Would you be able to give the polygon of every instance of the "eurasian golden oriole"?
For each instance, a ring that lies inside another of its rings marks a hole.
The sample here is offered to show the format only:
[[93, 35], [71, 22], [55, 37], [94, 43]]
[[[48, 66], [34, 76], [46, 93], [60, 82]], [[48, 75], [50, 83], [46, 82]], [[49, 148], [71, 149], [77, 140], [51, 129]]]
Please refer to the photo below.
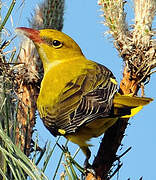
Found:
[[85, 58], [80, 48], [75, 41], [65, 34], [56, 30], [50, 29], [37, 30], [21, 27], [16, 29], [32, 40], [36, 47], [43, 64], [44, 70], [44, 76], [41, 84], [40, 91], [37, 102], [37, 105], [40, 116], [48, 130], [55, 136], [60, 135], [64, 136], [71, 141], [78, 144], [87, 157], [86, 162], [90, 157], [90, 151], [88, 147], [91, 145], [88, 142], [91, 138], [100, 136], [102, 134], [120, 118], [128, 118], [134, 115], [145, 105], [152, 101], [152, 98], [136, 97], [121, 95], [117, 92], [117, 82], [111, 71], [102, 65]]

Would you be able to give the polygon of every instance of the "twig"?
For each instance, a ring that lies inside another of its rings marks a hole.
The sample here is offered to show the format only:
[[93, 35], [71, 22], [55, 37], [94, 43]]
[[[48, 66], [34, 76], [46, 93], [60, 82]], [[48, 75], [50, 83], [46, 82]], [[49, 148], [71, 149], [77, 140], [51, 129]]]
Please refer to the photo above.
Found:
[[11, 14], [12, 11], [15, 5], [16, 1], [17, 0], [13, 0], [6, 15], [3, 21], [0, 26], [0, 30], [1, 32], [6, 23]]

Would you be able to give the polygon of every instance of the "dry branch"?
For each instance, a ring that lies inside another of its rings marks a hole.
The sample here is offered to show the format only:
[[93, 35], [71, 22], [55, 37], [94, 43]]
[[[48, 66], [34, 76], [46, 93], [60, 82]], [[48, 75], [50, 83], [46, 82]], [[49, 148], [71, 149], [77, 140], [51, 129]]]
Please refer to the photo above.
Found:
[[[21, 49], [18, 60], [22, 65], [17, 69], [17, 73], [16, 80], [18, 84], [17, 94], [19, 102], [19, 109], [17, 117], [19, 126], [18, 126], [16, 131], [17, 137], [17, 144], [20, 144], [21, 149], [25, 151], [28, 156], [31, 150], [31, 142], [33, 130], [35, 123], [36, 101], [39, 93], [40, 83], [42, 79], [43, 73], [43, 69], [42, 64], [37, 53], [34, 45], [29, 39], [25, 38], [21, 44]], [[63, 26], [64, 4], [64, 0], [46, 0], [35, 9], [35, 14], [29, 22], [31, 27], [38, 29], [47, 28], [51, 28], [61, 30]]]
[[[152, 24], [156, 10], [156, 0], [134, 0], [135, 12], [135, 23], [132, 30], [129, 30], [126, 24], [125, 19], [126, 19], [124, 10], [124, 6], [126, 2], [122, 0], [100, 0], [99, 3], [101, 6], [105, 20], [104, 24], [109, 27], [109, 33], [113, 36], [114, 40], [114, 44], [120, 55], [123, 59], [124, 65], [123, 78], [120, 83], [120, 87], [119, 92], [122, 94], [127, 94], [137, 95], [140, 88], [142, 88], [142, 95], [144, 95], [144, 90], [142, 87], [147, 83], [149, 79], [151, 74], [151, 70], [156, 67], [156, 42], [154, 38], [153, 39], [154, 34], [152, 30]], [[97, 174], [96, 179], [101, 180], [101, 179], [105, 180], [110, 179], [114, 165], [114, 162], [117, 161], [117, 151], [121, 144], [121, 142], [124, 136], [125, 130], [128, 124], [128, 119], [119, 119], [116, 124], [111, 127], [105, 134], [104, 136], [97, 155], [93, 162], [93, 166]], [[90, 180], [91, 178], [91, 174], [85, 179]]]
[[30, 154], [31, 136], [32, 138], [33, 129], [35, 122], [36, 102], [39, 91], [40, 79], [38, 73], [38, 68], [37, 64], [39, 64], [39, 59], [36, 51], [34, 46], [31, 41], [27, 39], [22, 43], [22, 47], [20, 52], [19, 55], [18, 61], [21, 65], [18, 67], [17, 76], [16, 74], [17, 87], [18, 87], [16, 92], [18, 99], [19, 103], [18, 104], [18, 113], [17, 115], [18, 125], [16, 129], [16, 144], [20, 145], [22, 150], [28, 155]]

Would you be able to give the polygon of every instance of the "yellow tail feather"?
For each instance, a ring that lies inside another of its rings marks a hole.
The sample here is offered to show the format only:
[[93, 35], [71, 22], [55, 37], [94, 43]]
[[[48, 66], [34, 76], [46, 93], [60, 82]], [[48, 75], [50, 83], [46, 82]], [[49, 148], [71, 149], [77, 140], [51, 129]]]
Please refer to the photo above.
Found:
[[115, 95], [113, 103], [114, 103], [114, 107], [122, 108], [123, 107], [127, 107], [125, 106], [130, 107], [134, 107], [143, 106], [148, 104], [152, 101], [154, 100], [152, 98], [140, 97], [130, 96], [126, 95], [122, 95], [118, 93], [115, 94], [117, 95]]
[[121, 118], [129, 118], [133, 116], [139, 112], [143, 107], [143, 106], [148, 104], [152, 101], [154, 100], [151, 98], [141, 97], [137, 97], [125, 95], [120, 95], [122, 94], [117, 93], [114, 98], [114, 102], [113, 100], [115, 112], [118, 112], [118, 108], [123, 110], [124, 112], [124, 109], [129, 108], [130, 108], [130, 114], [121, 116]]
[[138, 113], [143, 107], [144, 106], [139, 106], [135, 108], [133, 108], [131, 109], [131, 113], [128, 115], [121, 116], [120, 118], [128, 118], [132, 117]]

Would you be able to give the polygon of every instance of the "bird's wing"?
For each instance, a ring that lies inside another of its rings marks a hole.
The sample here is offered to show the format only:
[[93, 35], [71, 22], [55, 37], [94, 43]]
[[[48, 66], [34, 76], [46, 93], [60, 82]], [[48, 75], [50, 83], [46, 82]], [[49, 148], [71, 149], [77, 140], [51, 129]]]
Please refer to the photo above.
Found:
[[44, 123], [52, 134], [56, 136], [60, 134], [59, 131], [64, 132], [62, 133], [69, 134], [75, 132], [81, 127], [98, 118], [110, 117], [111, 115], [112, 104], [114, 95], [117, 90], [117, 84], [115, 78], [110, 70], [103, 66], [99, 64], [95, 64], [93, 68], [89, 68], [85, 70], [85, 73], [83, 73], [76, 78], [67, 83], [65, 88], [64, 88], [60, 97], [59, 102], [57, 105], [56, 116], [51, 117], [51, 108], [49, 108], [49, 114], [47, 111], [47, 116], [43, 118]]
[[117, 90], [117, 84], [112, 72], [105, 67], [101, 65], [97, 64], [95, 69], [90, 70], [89, 68], [86, 74], [82, 74], [73, 85], [73, 82], [69, 82], [67, 86], [67, 90], [64, 91], [62, 97], [61, 95], [60, 104], [60, 117], [59, 115], [56, 122], [56, 126], [65, 131], [66, 134], [71, 133], [76, 131], [82, 126], [98, 118], [109, 117], [111, 116], [112, 103], [114, 95]]

